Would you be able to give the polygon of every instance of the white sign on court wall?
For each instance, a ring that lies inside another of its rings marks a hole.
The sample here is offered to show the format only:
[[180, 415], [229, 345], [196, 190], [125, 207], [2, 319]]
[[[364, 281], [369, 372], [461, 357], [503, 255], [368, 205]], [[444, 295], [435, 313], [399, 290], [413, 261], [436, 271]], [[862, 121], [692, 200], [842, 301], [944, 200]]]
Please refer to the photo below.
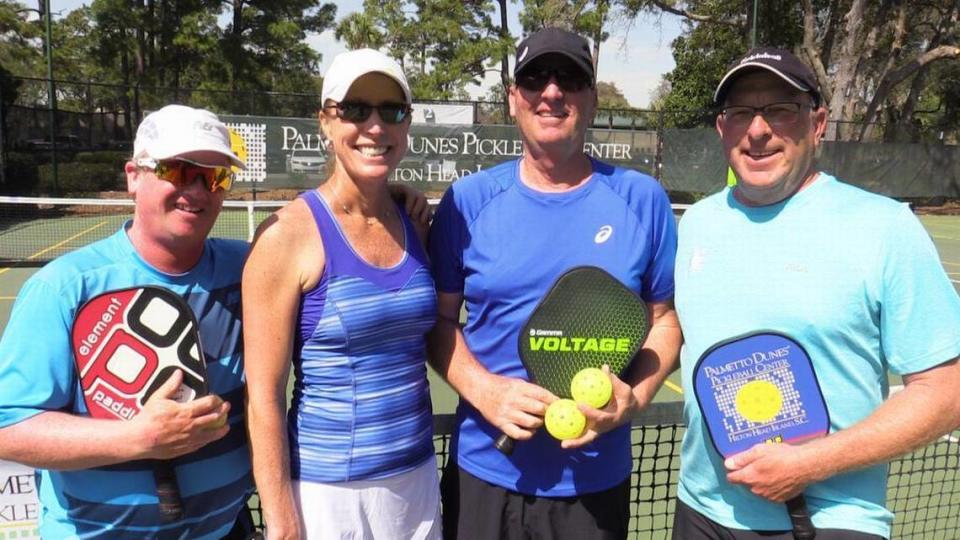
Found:
[[0, 461], [0, 540], [13, 540], [40, 539], [38, 524], [40, 508], [36, 488], [34, 473], [34, 469], [15, 463]]
[[418, 124], [471, 125], [475, 123], [475, 105], [469, 104], [415, 103], [413, 105], [412, 123]]

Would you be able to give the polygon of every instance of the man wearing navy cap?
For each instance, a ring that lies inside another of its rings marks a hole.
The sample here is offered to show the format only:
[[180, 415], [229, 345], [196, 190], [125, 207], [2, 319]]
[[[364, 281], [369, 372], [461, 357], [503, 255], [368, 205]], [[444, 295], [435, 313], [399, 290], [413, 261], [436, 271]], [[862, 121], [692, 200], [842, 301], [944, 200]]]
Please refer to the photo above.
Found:
[[[684, 437], [673, 536], [678, 539], [787, 539], [793, 537], [784, 501], [803, 493], [819, 539], [888, 539], [893, 515], [885, 508], [887, 461], [937, 438], [960, 424], [960, 401], [955, 398], [960, 381], [960, 300], [942, 268], [933, 243], [907, 205], [850, 186], [817, 168], [815, 156], [828, 120], [814, 74], [789, 51], [765, 48], [753, 50], [731, 67], [716, 89], [717, 128], [726, 157], [739, 182], [692, 206], [681, 219], [676, 264], [676, 306], [686, 342], [681, 357], [687, 430]], [[827, 436], [798, 445], [764, 443], [724, 461], [711, 446], [691, 385], [695, 361], [714, 343], [761, 329], [783, 332], [800, 342], [810, 355], [832, 422]], [[889, 397], [888, 372], [903, 376], [904, 390]]]
[[[672, 305], [675, 223], [665, 191], [649, 176], [596, 161], [584, 153], [584, 144], [597, 104], [594, 68], [587, 39], [563, 30], [548, 27], [529, 36], [518, 45], [509, 103], [523, 143], [523, 157], [459, 180], [448, 190], [438, 208], [431, 231], [430, 252], [438, 293], [440, 317], [431, 337], [433, 363], [461, 395], [450, 463], [441, 483], [445, 535], [449, 538], [499, 538], [604, 539], [625, 538], [629, 518], [630, 418], [650, 401], [677, 361], [681, 337]], [[589, 423], [583, 436], [561, 443], [540, 429], [547, 406], [558, 397], [530, 381], [516, 351], [520, 329], [556, 278], [570, 268], [584, 265], [601, 266], [643, 297], [652, 309], [652, 330], [634, 370], [621, 379], [611, 375], [615, 396], [603, 410], [582, 406]], [[510, 457], [500, 453], [493, 446], [501, 431], [518, 441]], [[465, 299], [467, 323], [461, 332], [458, 315]]]

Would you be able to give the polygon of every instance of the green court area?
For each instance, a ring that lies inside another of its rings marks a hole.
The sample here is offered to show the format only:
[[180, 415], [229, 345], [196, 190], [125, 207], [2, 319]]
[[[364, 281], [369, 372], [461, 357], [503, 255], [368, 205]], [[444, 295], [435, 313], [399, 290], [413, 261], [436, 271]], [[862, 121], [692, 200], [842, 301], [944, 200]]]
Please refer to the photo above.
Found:
[[[5, 327], [14, 298], [23, 283], [44, 261], [115, 232], [129, 215], [130, 207], [77, 208], [75, 204], [40, 208], [17, 208], [18, 215], [0, 201], [0, 331]], [[680, 442], [684, 432], [679, 374], [675, 373], [656, 397], [656, 402], [634, 420], [633, 439], [634, 472], [632, 476], [631, 513], [631, 538], [669, 538], [679, 470]], [[894, 538], [945, 539], [960, 538], [960, 431], [891, 463], [887, 504], [895, 513]], [[937, 245], [942, 263], [955, 287], [960, 291], [960, 216], [921, 216], [921, 220]], [[237, 201], [231, 204], [218, 221], [213, 235], [247, 240], [257, 224], [277, 207], [278, 203], [251, 204]], [[431, 371], [431, 390], [435, 412], [435, 441], [439, 467], [446, 461], [457, 395]], [[896, 386], [900, 382], [892, 378], [891, 385]]]

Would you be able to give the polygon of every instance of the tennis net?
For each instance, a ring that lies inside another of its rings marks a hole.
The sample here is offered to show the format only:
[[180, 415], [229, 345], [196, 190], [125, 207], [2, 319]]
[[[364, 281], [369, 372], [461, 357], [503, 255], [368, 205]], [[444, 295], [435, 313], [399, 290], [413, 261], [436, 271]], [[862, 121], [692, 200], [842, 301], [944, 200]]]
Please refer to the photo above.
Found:
[[[124, 193], [121, 198], [111, 199], [0, 196], [0, 264], [41, 265], [67, 252], [108, 236], [116, 231], [132, 215], [133, 201]], [[251, 241], [258, 224], [289, 201], [282, 200], [260, 201], [227, 200], [210, 236]], [[679, 215], [688, 205], [674, 205], [674, 211]], [[431, 199], [430, 204], [435, 206], [439, 200]]]
[[[892, 538], [907, 540], [952, 540], [960, 537], [960, 433], [954, 433], [892, 462], [889, 468], [887, 506], [895, 515]], [[681, 440], [685, 431], [681, 402], [653, 403], [634, 419], [632, 430], [633, 471], [631, 477], [629, 538], [661, 540], [670, 538], [676, 499], [676, 488], [679, 477], [679, 456]], [[449, 458], [448, 450], [455, 419], [454, 415], [445, 414], [434, 416], [434, 440], [438, 470], [442, 470]], [[251, 502], [255, 523], [262, 527], [262, 515], [258, 500], [255, 495]]]
[[[28, 197], [2, 196], [0, 200], [0, 263], [7, 262], [43, 264], [67, 252], [111, 235], [132, 215], [133, 202], [130, 198], [103, 199]], [[251, 240], [258, 224], [288, 201], [253, 201], [227, 200], [211, 234], [216, 237]]]

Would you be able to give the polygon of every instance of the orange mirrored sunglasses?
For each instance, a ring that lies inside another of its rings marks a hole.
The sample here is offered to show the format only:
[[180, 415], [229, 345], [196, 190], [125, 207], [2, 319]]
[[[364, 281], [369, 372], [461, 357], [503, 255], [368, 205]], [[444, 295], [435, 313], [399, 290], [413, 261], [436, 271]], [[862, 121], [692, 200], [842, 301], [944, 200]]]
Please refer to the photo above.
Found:
[[136, 165], [153, 171], [158, 178], [181, 188], [186, 186], [199, 179], [208, 190], [213, 193], [219, 190], [229, 191], [233, 183], [235, 172], [232, 167], [206, 165], [182, 158], [177, 158], [159, 161], [149, 158], [144, 158], [136, 160]]

